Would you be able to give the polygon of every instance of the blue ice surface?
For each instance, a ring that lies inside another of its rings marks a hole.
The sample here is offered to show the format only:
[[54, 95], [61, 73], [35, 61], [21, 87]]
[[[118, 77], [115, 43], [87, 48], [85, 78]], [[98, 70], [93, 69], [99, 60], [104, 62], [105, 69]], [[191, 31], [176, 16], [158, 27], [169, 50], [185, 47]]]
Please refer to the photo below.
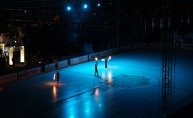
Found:
[[[148, 50], [142, 49], [140, 50], [130, 50], [126, 52], [114, 55], [112, 57], [108, 62], [108, 67], [105, 69], [105, 63], [99, 57], [98, 66], [99, 76], [94, 76], [94, 69], [95, 60], [57, 70], [14, 82], [0, 86], [0, 117], [42, 117], [69, 118], [111, 118], [148, 117], [152, 117], [156, 116], [161, 108], [162, 84], [162, 53], [159, 49]], [[172, 78], [173, 95], [172, 102], [174, 103], [193, 93], [193, 62], [192, 64], [193, 57], [193, 52], [178, 51], [173, 62], [173, 80]], [[53, 75], [56, 71], [60, 71], [60, 83], [58, 84], [53, 79]]]

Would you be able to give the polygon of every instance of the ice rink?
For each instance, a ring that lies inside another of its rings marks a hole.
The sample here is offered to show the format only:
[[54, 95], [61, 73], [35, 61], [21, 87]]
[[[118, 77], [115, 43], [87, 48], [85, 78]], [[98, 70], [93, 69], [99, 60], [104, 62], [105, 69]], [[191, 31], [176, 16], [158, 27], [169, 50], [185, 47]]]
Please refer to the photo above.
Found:
[[[111, 61], [109, 60], [107, 69], [105, 67], [105, 63], [99, 59], [98, 66], [99, 75], [98, 77], [94, 75], [95, 70], [94, 69], [95, 60], [57, 70], [31, 77], [27, 79], [20, 80], [0, 86], [0, 118], [150, 118], [154, 118], [158, 115], [161, 108], [162, 82], [162, 49], [138, 49], [136, 50], [129, 50], [120, 54], [112, 55]], [[193, 50], [177, 50], [176, 57], [173, 62], [174, 67], [173, 71], [174, 75], [173, 84], [173, 97], [174, 103], [179, 100], [193, 93]], [[56, 71], [60, 71], [60, 83], [58, 84], [53, 79], [53, 75]]]

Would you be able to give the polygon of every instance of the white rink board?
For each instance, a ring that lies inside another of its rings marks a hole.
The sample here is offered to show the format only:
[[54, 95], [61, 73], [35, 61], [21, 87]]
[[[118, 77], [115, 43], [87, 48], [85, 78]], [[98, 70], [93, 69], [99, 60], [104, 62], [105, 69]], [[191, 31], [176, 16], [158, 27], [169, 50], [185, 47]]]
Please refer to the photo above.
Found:
[[37, 75], [41, 73], [41, 67], [36, 67], [38, 68], [34, 68], [22, 71], [18, 72], [18, 78], [21, 79], [27, 78], [33, 76]]

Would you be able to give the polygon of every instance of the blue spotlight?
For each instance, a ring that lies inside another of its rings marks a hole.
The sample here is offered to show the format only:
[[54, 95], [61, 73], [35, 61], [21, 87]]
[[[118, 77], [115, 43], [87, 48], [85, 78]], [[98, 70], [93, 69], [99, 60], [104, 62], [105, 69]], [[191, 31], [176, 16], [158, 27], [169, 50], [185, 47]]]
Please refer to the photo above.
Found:
[[84, 9], [88, 8], [88, 6], [89, 5], [85, 4], [83, 6]]
[[70, 11], [71, 9], [71, 7], [69, 6], [67, 6], [67, 10]]
[[102, 5], [99, 3], [96, 5], [99, 7]]

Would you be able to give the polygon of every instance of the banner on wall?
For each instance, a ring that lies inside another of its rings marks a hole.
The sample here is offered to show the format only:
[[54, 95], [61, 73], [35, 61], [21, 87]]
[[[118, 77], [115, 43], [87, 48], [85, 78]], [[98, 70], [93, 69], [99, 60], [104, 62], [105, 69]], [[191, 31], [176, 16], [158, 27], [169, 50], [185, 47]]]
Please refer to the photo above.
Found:
[[62, 60], [64, 61], [59, 61], [58, 64], [58, 68], [61, 68], [69, 66], [68, 65], [68, 60]]
[[55, 63], [53, 63], [45, 65], [45, 72], [51, 71], [57, 69], [55, 67]]
[[94, 60], [96, 58], [94, 57], [100, 58], [101, 57], [100, 52], [97, 53], [89, 54], [89, 60]]
[[100, 52], [101, 57], [110, 56], [112, 54], [112, 50], [108, 50]]
[[147, 44], [135, 44], [134, 47], [137, 48], [147, 48]]
[[150, 47], [156, 48], [160, 48], [164, 45], [161, 43], [150, 43], [150, 45], [149, 43]]
[[72, 65], [82, 63], [88, 61], [88, 55], [84, 55], [86, 56], [82, 56], [70, 59], [70, 65]]
[[41, 73], [41, 68], [39, 67], [35, 68], [34, 68], [22, 71], [18, 72], [18, 78], [21, 79], [27, 78], [32, 76], [37, 75]]
[[193, 49], [193, 44], [183, 44], [183, 46], [181, 47], [188, 49]]

